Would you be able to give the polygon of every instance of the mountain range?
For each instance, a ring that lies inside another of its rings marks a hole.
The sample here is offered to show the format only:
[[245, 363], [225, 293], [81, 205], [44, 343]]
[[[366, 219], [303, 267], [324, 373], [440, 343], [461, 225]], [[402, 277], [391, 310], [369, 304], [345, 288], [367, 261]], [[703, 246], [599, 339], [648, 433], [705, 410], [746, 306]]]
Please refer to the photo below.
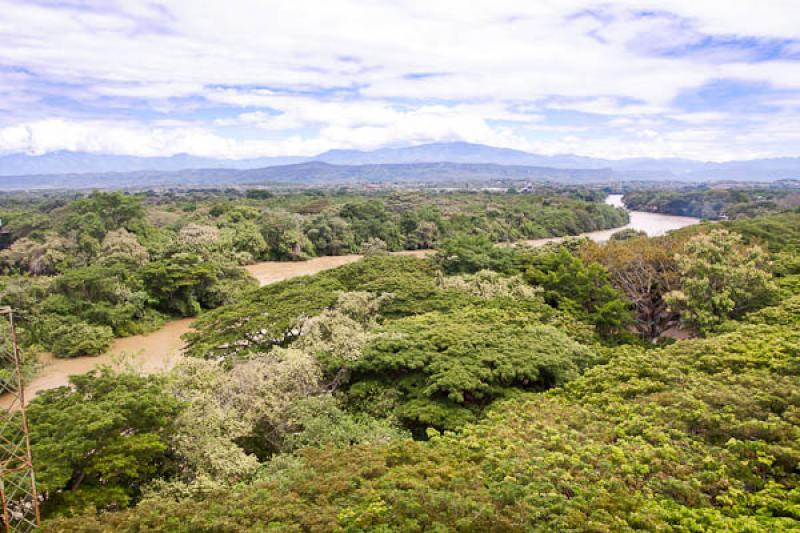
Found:
[[[367, 151], [349, 150], [333, 150], [311, 157], [266, 157], [251, 159], [214, 159], [181, 154], [169, 157], [146, 157], [111, 155], [63, 151], [39, 155], [13, 154], [0, 157], [0, 176], [40, 176], [28, 182], [52, 182], [55, 176], [70, 176], [69, 183], [97, 182], [110, 186], [124, 178], [132, 180], [140, 179], [154, 186], [161, 175], [163, 184], [195, 180], [219, 179], [227, 183], [241, 183], [242, 179], [250, 179], [262, 174], [271, 182], [275, 180], [292, 182], [292, 177], [304, 176], [314, 183], [330, 178], [337, 182], [362, 181], [378, 175], [377, 181], [423, 181], [434, 172], [443, 172], [446, 166], [430, 167], [433, 163], [446, 164], [447, 172], [452, 179], [462, 172], [467, 180], [488, 173], [496, 177], [544, 176], [561, 181], [585, 181], [593, 177], [620, 180], [669, 180], [693, 182], [725, 180], [738, 181], [769, 181], [800, 178], [800, 157], [771, 158], [721, 162], [707, 162], [675, 158], [662, 159], [636, 158], [613, 160], [570, 155], [542, 155], [516, 150], [462, 142], [448, 142]], [[130, 180], [126, 186], [143, 186], [147, 184]], [[0, 178], [0, 183], [11, 186], [10, 180]], [[129, 176], [118, 175], [112, 179], [111, 173], [125, 173]]]
[[48, 174], [0, 177], [4, 190], [121, 188], [140, 189], [169, 187], [188, 188], [221, 187], [239, 185], [304, 186], [384, 184], [436, 185], [443, 187], [459, 187], [476, 184], [506, 186], [512, 181], [519, 184], [531, 182], [588, 183], [604, 182], [615, 179], [613, 173], [606, 169], [559, 169], [529, 166], [440, 162], [427, 163], [353, 165], [335, 165], [318, 161], [311, 161], [297, 164], [249, 169], [233, 169], [217, 168], [174, 171], [155, 171], [111, 172], [68, 174]]

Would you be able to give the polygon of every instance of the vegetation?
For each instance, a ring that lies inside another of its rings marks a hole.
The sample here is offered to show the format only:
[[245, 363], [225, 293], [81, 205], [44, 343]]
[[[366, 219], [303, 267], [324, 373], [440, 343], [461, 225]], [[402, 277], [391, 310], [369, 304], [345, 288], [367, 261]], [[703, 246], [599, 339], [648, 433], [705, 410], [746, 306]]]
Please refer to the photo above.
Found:
[[631, 191], [625, 194], [624, 199], [625, 204], [629, 209], [655, 212], [713, 220], [722, 219], [743, 219], [800, 207], [800, 194], [796, 189], [784, 188], [710, 188], [700, 187], [680, 191], [650, 190]]
[[37, 480], [40, 490], [47, 494], [50, 506], [61, 508], [66, 512], [87, 507], [118, 509], [127, 506], [140, 492], [142, 485], [170, 470], [169, 441], [174, 419], [180, 408], [179, 400], [164, 393], [161, 378], [124, 373], [119, 374], [106, 370], [70, 378], [72, 387], [62, 387], [42, 392], [28, 410]]
[[42, 347], [65, 357], [102, 353], [109, 345], [112, 336], [127, 336], [151, 331], [170, 317], [193, 316], [232, 301], [255, 284], [237, 265], [268, 259], [300, 260], [319, 255], [358, 253], [377, 255], [395, 250], [430, 248], [443, 239], [469, 233], [492, 242], [570, 234], [622, 225], [627, 219], [625, 213], [600, 203], [595, 193], [548, 190], [535, 195], [397, 193], [370, 196], [345, 193], [295, 193], [287, 194], [191, 193], [176, 195], [130, 195], [98, 192], [79, 198], [5, 199], [0, 215], [14, 242], [0, 253], [0, 303], [13, 305], [20, 312], [21, 340], [25, 346]]
[[51, 530], [78, 528], [87, 531], [116, 530], [248, 531], [267, 527], [279, 530], [465, 530], [469, 531], [582, 530], [790, 531], [797, 528], [798, 445], [797, 314], [781, 307], [770, 309], [792, 325], [764, 324], [760, 316], [730, 325], [728, 333], [701, 340], [686, 341], [656, 350], [633, 346], [615, 349], [608, 360], [547, 394], [528, 393], [494, 404], [479, 422], [468, 425], [455, 434], [428, 430], [426, 441], [399, 440], [341, 447], [308, 447], [289, 455], [274, 455], [251, 483], [210, 487], [189, 486], [184, 493], [151, 493], [132, 511], [81, 516], [80, 522], [56, 520], [47, 523]]
[[760, 308], [771, 301], [777, 289], [771, 282], [771, 273], [766, 270], [767, 257], [758, 245], [746, 246], [741, 245], [741, 236], [722, 230], [715, 230], [705, 234], [696, 236], [685, 244], [685, 253], [675, 256], [682, 281], [682, 289], [667, 294], [666, 301], [679, 311], [684, 321], [699, 330], [705, 330], [727, 319], [740, 316], [749, 310]]
[[[141, 317], [200, 315], [187, 339], [189, 355], [168, 373], [144, 377], [130, 370], [105, 368], [35, 397], [29, 411], [35, 460], [44, 492], [45, 531], [788, 531], [800, 528], [800, 362], [800, 267], [797, 211], [692, 227], [658, 238], [629, 234], [603, 245], [577, 239], [540, 247], [494, 245], [510, 214], [536, 196], [430, 195], [413, 207], [432, 225], [411, 224], [404, 194], [382, 196], [320, 195], [250, 195], [241, 204], [209, 198], [171, 213], [158, 203], [146, 206], [144, 218], [118, 205], [120, 227], [94, 238], [98, 247], [55, 274], [8, 277], [3, 297], [42, 315], [53, 308], [71, 317], [48, 328], [103, 328], [117, 335]], [[235, 266], [233, 225], [258, 226], [264, 216], [271, 221], [259, 239], [244, 237], [236, 252], [254, 257], [275, 250], [295, 260], [318, 252], [365, 245], [369, 256], [341, 267], [255, 289]], [[430, 258], [386, 254], [399, 246], [424, 246], [439, 246]], [[43, 339], [52, 332], [30, 320], [25, 335]], [[689, 339], [676, 342], [663, 334], [680, 323]], [[462, 218], [483, 201], [484, 218]], [[99, 330], [85, 329], [82, 340], [102, 339]], [[555, 204], [582, 200], [558, 197]], [[171, 222], [156, 225], [155, 215]]]

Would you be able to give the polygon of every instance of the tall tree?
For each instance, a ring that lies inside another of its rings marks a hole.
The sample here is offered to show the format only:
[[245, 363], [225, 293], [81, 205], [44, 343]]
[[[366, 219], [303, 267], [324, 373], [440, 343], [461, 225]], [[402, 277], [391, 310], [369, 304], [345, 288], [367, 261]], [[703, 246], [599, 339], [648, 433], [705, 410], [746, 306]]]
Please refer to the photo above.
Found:
[[632, 305], [635, 318], [634, 327], [643, 338], [651, 340], [658, 338], [663, 332], [676, 324], [678, 320], [678, 314], [667, 305], [664, 296], [679, 287], [678, 264], [674, 256], [679, 246], [677, 238], [652, 239], [644, 237], [637, 237], [629, 240], [615, 240], [602, 245], [591, 242], [585, 244], [581, 251], [582, 257], [589, 262], [596, 261], [604, 265], [609, 272], [612, 284], [623, 292]]
[[740, 316], [746, 312], [759, 308], [769, 303], [776, 293], [771, 274], [767, 269], [768, 257], [758, 245], [744, 246], [741, 235], [724, 230], [715, 230], [705, 234], [697, 235], [686, 243], [684, 252], [676, 256], [682, 281], [681, 290], [667, 294], [667, 302], [681, 313], [681, 317], [684, 322], [702, 332], [728, 319]]

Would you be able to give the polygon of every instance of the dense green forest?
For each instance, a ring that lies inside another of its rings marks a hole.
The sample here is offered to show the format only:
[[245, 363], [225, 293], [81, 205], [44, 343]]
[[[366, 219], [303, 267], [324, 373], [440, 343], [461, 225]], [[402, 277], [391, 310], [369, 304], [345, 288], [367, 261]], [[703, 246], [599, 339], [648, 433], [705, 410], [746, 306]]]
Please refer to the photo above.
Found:
[[715, 220], [720, 219], [738, 219], [778, 212], [800, 206], [800, 193], [796, 188], [781, 188], [777, 187], [767, 188], [714, 188], [701, 187], [684, 190], [636, 190], [625, 193], [624, 204], [630, 209]]
[[23, 345], [32, 351], [42, 348], [63, 357], [104, 353], [115, 336], [128, 336], [154, 330], [170, 317], [194, 316], [202, 311], [235, 301], [238, 295], [256, 284], [239, 266], [262, 260], [301, 260], [316, 256], [429, 248], [458, 235], [479, 235], [496, 242], [574, 234], [619, 226], [627, 221], [627, 213], [603, 204], [603, 195], [597, 191], [544, 189], [540, 194], [515, 195], [480, 193], [427, 193], [403, 192], [366, 194], [341, 191], [274, 194], [264, 190], [126, 194], [98, 192], [85, 196], [3, 197], [0, 202], [0, 218], [12, 242], [0, 255], [0, 303], [17, 309]]
[[[601, 245], [578, 239], [537, 248], [496, 246], [487, 232], [442, 235], [431, 258], [377, 255], [335, 269], [242, 292], [234, 300], [202, 313], [188, 339], [188, 357], [168, 373], [143, 377], [130, 370], [105, 368], [71, 380], [73, 385], [41, 393], [28, 408], [38, 481], [45, 495], [45, 531], [630, 531], [789, 531], [800, 527], [800, 384], [798, 380], [800, 349], [800, 211], [696, 226], [655, 239], [633, 235]], [[677, 326], [693, 338], [676, 342], [663, 333]], [[526, 200], [491, 197], [501, 207]]]

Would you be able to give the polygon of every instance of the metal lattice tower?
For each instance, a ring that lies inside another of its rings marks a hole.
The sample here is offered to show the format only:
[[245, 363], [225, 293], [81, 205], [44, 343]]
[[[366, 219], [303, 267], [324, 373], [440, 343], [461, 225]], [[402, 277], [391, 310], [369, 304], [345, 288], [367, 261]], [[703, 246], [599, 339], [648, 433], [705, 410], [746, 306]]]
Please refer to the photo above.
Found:
[[9, 396], [10, 401], [6, 407], [0, 409], [0, 503], [2, 507], [0, 518], [0, 527], [7, 532], [26, 532], [38, 527], [40, 520], [38, 495], [36, 489], [25, 404], [20, 355], [16, 335], [13, 312], [10, 307], [0, 307], [0, 394]]

